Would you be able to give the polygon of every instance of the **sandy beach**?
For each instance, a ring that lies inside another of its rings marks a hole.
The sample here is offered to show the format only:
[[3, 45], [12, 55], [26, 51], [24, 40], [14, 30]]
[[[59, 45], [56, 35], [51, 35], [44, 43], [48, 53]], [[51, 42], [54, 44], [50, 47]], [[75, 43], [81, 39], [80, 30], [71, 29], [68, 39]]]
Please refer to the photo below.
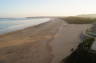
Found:
[[52, 19], [52, 20], [46, 23], [41, 24], [36, 26], [27, 28], [22, 30], [17, 31], [2, 35], [0, 35], [0, 63], [59, 63], [65, 58], [73, 52], [69, 50], [73, 49], [72, 48], [76, 49], [76, 48], [80, 42], [80, 37], [79, 37], [81, 32], [84, 32], [87, 28], [91, 26], [91, 24], [68, 24], [64, 21], [59, 19]]

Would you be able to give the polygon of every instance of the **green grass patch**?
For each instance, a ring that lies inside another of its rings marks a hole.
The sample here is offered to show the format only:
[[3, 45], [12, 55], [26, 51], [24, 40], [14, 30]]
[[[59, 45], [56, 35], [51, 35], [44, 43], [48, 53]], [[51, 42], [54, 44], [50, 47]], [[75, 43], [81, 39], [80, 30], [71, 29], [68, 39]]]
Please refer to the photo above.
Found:
[[96, 22], [96, 18], [90, 18], [78, 17], [66, 17], [61, 19], [65, 20], [67, 23], [72, 24], [90, 24], [94, 22]]
[[93, 38], [87, 38], [89, 39], [85, 39], [82, 44], [84, 48], [90, 49], [90, 48], [92, 45], [95, 39]]

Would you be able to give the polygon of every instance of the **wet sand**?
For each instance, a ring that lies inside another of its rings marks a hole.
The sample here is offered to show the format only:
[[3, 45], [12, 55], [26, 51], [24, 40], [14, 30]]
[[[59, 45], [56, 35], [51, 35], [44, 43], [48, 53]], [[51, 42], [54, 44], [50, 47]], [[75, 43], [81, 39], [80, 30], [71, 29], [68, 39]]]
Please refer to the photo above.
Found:
[[9, 33], [4, 35], [0, 35], [0, 63], [60, 63], [64, 58], [72, 53], [72, 51], [69, 51], [73, 48], [75, 49], [78, 45], [80, 41], [79, 36], [81, 32], [85, 30], [92, 25], [89, 24], [85, 25], [86, 24], [80, 25], [82, 24], [75, 25], [77, 24], [68, 24], [65, 22], [59, 19], [52, 19], [52, 20], [46, 23], [36, 26], [27, 28], [23, 30], [21, 30], [14, 32]]

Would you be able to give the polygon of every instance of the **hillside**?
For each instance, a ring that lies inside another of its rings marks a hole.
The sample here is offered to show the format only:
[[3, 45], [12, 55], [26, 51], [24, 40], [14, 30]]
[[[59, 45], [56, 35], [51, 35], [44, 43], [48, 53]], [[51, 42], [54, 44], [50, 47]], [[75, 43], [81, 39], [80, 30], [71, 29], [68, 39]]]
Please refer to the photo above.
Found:
[[62, 18], [60, 18], [66, 21], [67, 23], [72, 24], [91, 24], [95, 22], [96, 22], [96, 18], [82, 17], [84, 16], [80, 17], [82, 16], [71, 16]]
[[96, 14], [83, 14], [82, 15], [78, 15], [76, 16], [81, 17], [92, 18], [96, 18]]

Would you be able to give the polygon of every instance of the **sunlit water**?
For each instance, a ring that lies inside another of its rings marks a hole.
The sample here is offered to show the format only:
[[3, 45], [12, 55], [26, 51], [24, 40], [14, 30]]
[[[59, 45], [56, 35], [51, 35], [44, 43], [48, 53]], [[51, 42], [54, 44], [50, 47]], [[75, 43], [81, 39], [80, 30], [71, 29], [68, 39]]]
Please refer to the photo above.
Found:
[[2, 34], [14, 31], [26, 28], [28, 27], [37, 25], [43, 23], [47, 22], [51, 19], [49, 18], [38, 18], [36, 19], [24, 19], [20, 20], [22, 19], [18, 20], [13, 20], [15, 19], [11, 20], [9, 20], [7, 19], [5, 20], [3, 19], [4, 20], [0, 19], [0, 34]]

